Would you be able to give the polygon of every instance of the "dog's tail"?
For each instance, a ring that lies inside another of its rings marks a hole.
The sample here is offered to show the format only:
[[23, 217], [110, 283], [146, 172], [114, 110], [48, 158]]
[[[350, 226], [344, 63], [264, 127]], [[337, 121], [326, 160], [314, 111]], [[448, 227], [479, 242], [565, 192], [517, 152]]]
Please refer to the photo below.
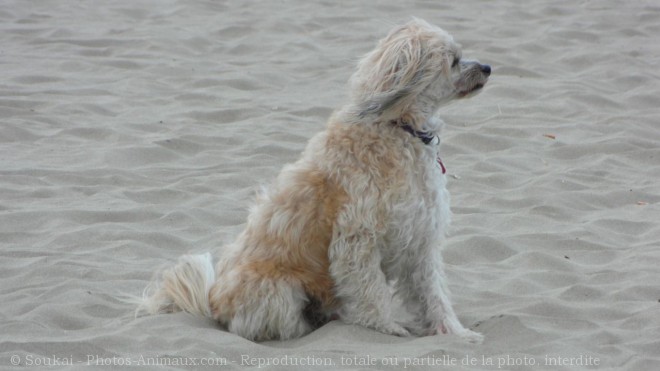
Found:
[[136, 310], [136, 316], [147, 314], [169, 313], [183, 310], [192, 314], [204, 317], [211, 317], [211, 312], [208, 295], [215, 278], [215, 272], [210, 253], [194, 255], [185, 255], [179, 258], [178, 262], [173, 266], [165, 269], [159, 275], [145, 290]]

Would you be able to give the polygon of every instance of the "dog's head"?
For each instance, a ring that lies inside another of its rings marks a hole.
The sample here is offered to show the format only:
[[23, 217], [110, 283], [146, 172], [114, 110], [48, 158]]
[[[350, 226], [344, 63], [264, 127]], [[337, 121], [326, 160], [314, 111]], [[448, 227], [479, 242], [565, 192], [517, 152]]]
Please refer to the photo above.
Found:
[[403, 115], [412, 116], [414, 121], [427, 119], [442, 105], [455, 99], [467, 97], [481, 90], [487, 81], [491, 71], [490, 66], [462, 59], [460, 47], [447, 32], [420, 19], [414, 19], [407, 24], [397, 27], [378, 43], [377, 47], [359, 62], [358, 67], [351, 80], [352, 98], [360, 117], [379, 115], [383, 120], [396, 119]]

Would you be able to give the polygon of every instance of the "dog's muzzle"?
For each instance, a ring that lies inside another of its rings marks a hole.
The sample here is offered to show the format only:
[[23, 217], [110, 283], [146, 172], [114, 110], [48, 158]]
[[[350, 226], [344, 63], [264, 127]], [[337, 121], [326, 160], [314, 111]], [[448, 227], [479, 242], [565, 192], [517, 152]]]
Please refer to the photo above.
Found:
[[458, 97], [463, 98], [470, 96], [480, 91], [485, 85], [491, 73], [491, 66], [486, 64], [481, 64], [475, 61], [461, 61], [461, 78], [457, 81]]

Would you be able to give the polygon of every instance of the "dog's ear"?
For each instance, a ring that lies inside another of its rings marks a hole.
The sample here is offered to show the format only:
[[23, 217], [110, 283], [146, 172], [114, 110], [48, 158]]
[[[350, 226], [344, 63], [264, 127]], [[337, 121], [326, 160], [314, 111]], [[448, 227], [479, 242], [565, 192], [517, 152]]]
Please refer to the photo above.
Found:
[[361, 103], [358, 109], [358, 114], [360, 118], [363, 118], [371, 115], [380, 116], [398, 103], [405, 97], [409, 95], [409, 91], [406, 89], [401, 89], [392, 92], [377, 94], [370, 99]]

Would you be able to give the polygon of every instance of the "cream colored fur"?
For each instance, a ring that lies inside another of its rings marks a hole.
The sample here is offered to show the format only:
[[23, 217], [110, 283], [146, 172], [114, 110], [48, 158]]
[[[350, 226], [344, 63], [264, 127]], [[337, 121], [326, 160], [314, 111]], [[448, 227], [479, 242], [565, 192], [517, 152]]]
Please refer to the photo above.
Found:
[[[285, 167], [271, 186], [260, 194], [250, 212], [245, 230], [233, 244], [224, 248], [215, 268], [209, 254], [183, 256], [176, 265], [164, 271], [146, 294], [139, 310], [152, 313], [180, 310], [214, 318], [234, 333], [253, 340], [286, 339], [302, 336], [328, 321], [338, 317], [346, 323], [360, 325], [388, 334], [403, 336], [415, 335], [454, 334], [476, 343], [482, 336], [462, 326], [452, 307], [444, 275], [440, 247], [451, 218], [445, 175], [438, 163], [440, 131], [443, 123], [435, 115], [441, 105], [476, 92], [486, 83], [491, 67], [460, 59], [461, 49], [446, 32], [419, 19], [414, 20], [393, 30], [360, 63], [350, 82], [350, 102], [330, 118], [327, 129], [311, 139], [300, 160]], [[415, 320], [411, 323], [398, 323], [393, 316], [393, 288]], [[437, 138], [427, 145], [414, 134], [415, 130]]]

